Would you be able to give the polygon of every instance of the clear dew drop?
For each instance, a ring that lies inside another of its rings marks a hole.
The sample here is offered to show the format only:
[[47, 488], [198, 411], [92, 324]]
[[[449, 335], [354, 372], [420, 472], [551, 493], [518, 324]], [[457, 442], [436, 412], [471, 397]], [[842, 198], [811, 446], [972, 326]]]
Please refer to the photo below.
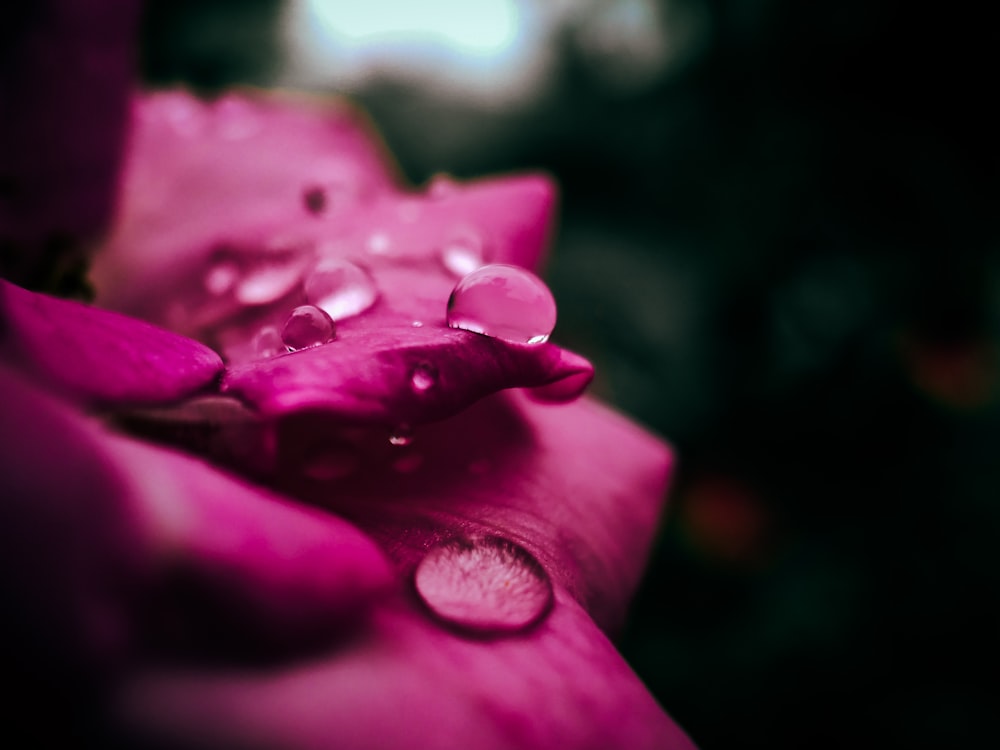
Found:
[[416, 320], [411, 323], [411, 327], [416, 328], [420, 328], [424, 326], [424, 322], [417, 320]]
[[300, 282], [302, 275], [302, 267], [298, 258], [290, 253], [276, 255], [272, 257], [255, 259], [243, 272], [234, 289], [234, 297], [241, 303], [247, 305], [262, 305], [271, 303], [286, 295]]
[[392, 446], [401, 447], [410, 446], [413, 442], [413, 430], [409, 425], [401, 424], [395, 428], [389, 437], [389, 441]]
[[334, 323], [324, 311], [312, 305], [304, 305], [294, 309], [287, 319], [281, 332], [281, 339], [288, 351], [296, 351], [325, 344], [334, 338], [335, 332]]
[[410, 380], [413, 390], [419, 393], [423, 393], [435, 387], [438, 381], [438, 370], [434, 365], [428, 362], [419, 362], [413, 369]]
[[551, 580], [539, 562], [522, 547], [502, 537], [485, 536], [471, 539], [454, 539], [432, 547], [416, 568], [414, 582], [417, 593], [431, 612], [442, 621], [468, 631], [493, 635], [519, 632], [537, 623], [550, 611], [553, 599]]
[[537, 344], [547, 341], [556, 324], [556, 306], [553, 296], [545, 284], [532, 273], [519, 267], [502, 264], [484, 266], [462, 278], [454, 288], [447, 305], [447, 323], [451, 327], [519, 343]]
[[240, 275], [240, 268], [234, 261], [227, 259], [222, 259], [212, 264], [206, 273], [203, 281], [205, 289], [211, 294], [217, 296], [223, 295], [230, 291], [236, 283]]
[[386, 255], [391, 252], [392, 244], [390, 237], [386, 232], [379, 231], [372, 234], [367, 238], [365, 245], [366, 249], [371, 253], [377, 255]]
[[462, 277], [484, 266], [484, 244], [482, 238], [476, 233], [469, 231], [453, 234], [442, 246], [440, 252], [440, 259], [445, 268], [458, 277]]
[[379, 295], [374, 281], [367, 271], [351, 261], [335, 258], [327, 258], [319, 262], [306, 278], [304, 286], [308, 301], [325, 312], [334, 320], [339, 320], [360, 314], [371, 307]]
[[287, 352], [286, 346], [277, 327], [269, 325], [260, 329], [255, 335], [252, 343], [255, 354], [261, 358], [270, 358]]

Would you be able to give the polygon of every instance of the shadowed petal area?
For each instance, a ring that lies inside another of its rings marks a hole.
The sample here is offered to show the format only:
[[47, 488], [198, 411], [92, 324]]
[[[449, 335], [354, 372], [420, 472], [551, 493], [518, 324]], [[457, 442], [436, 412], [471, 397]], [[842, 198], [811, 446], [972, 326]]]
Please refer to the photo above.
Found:
[[[611, 410], [587, 399], [559, 407], [540, 405], [517, 393], [503, 393], [483, 400], [454, 417], [413, 430], [406, 445], [392, 445], [385, 430], [352, 430], [339, 427], [321, 413], [297, 413], [279, 423], [276, 481], [284, 492], [329, 507], [374, 535], [407, 577], [431, 546], [453, 537], [495, 535], [507, 538], [535, 556], [555, 582], [581, 602], [601, 628], [616, 633], [637, 584], [657, 527], [674, 461], [667, 446]], [[318, 456], [345, 469], [333, 476], [317, 478], [309, 466]]]
[[451, 416], [477, 400], [502, 388], [536, 386], [571, 379], [572, 398], [584, 391], [594, 372], [587, 360], [552, 345], [521, 345], [440, 326], [414, 328], [411, 324], [386, 323], [381, 327], [343, 327], [333, 343], [229, 369], [222, 389], [245, 400], [267, 416], [277, 416], [308, 409], [321, 409], [350, 422], [375, 422], [394, 427], [401, 424], [415, 425]]
[[474, 747], [483, 750], [604, 750], [615, 747], [636, 750], [693, 750], [694, 745], [660, 708], [611, 645], [573, 600], [560, 592], [552, 616], [525, 638], [484, 643], [459, 637], [435, 627], [404, 606], [382, 608], [370, 631], [349, 650], [293, 667], [254, 673], [147, 673], [121, 691], [117, 714], [139, 739], [156, 738], [178, 748], [279, 748], [301, 750], [336, 746], [348, 750], [406, 747], [439, 750]]
[[19, 665], [35, 671], [36, 681], [61, 680], [78, 664], [85, 671], [109, 678], [125, 653], [152, 649], [182, 656], [195, 650], [218, 659], [236, 653], [262, 658], [331, 642], [365, 615], [370, 602], [383, 596], [394, 580], [388, 561], [369, 538], [347, 522], [316, 509], [306, 508], [224, 474], [194, 458], [111, 435], [27, 384], [17, 375], [0, 367], [0, 385], [4, 393], [0, 431], [4, 450], [0, 456], [0, 549], [3, 590], [9, 610], [3, 621], [5, 650], [17, 643]]
[[0, 353], [51, 386], [88, 402], [107, 405], [148, 404], [174, 401], [211, 386], [223, 368], [217, 354], [197, 342], [126, 316], [24, 290], [0, 280], [0, 307], [4, 328], [0, 342]]

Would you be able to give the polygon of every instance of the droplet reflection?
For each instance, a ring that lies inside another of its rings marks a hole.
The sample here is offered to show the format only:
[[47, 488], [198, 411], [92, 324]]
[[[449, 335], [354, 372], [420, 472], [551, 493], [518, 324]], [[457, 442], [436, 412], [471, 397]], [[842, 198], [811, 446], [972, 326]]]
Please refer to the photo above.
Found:
[[417, 566], [414, 581], [417, 593], [432, 613], [445, 622], [471, 632], [495, 635], [519, 632], [539, 622], [550, 610], [554, 598], [551, 580], [539, 562], [521, 546], [498, 536], [485, 536], [472, 539], [454, 539], [432, 548]]
[[467, 275], [456, 285], [448, 301], [447, 320], [448, 326], [514, 342], [535, 344], [547, 341], [556, 323], [556, 305], [551, 293], [545, 284], [535, 275], [520, 267], [503, 264], [490, 264]]

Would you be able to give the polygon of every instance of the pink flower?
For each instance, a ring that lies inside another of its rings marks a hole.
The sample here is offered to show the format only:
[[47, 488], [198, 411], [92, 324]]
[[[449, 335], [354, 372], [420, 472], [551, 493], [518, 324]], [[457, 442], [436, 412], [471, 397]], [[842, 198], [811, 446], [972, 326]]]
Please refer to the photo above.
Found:
[[[543, 287], [515, 268], [538, 268], [550, 229], [554, 192], [547, 178], [531, 175], [405, 190], [361, 118], [342, 105], [230, 95], [208, 105], [176, 92], [138, 98], [115, 229], [92, 269], [101, 310], [0, 283], [0, 386], [4, 388], [2, 476], [2, 582], [13, 611], [5, 650], [21, 675], [42, 673], [40, 693], [24, 690], [25, 705], [38, 705], [51, 681], [92, 688], [97, 710], [115, 733], [172, 747], [687, 748], [691, 743], [650, 696], [607, 639], [620, 625], [652, 540], [672, 462], [667, 447], [606, 408], [579, 396], [593, 374], [586, 360], [542, 340], [552, 327]], [[467, 271], [486, 265], [486, 284], [452, 301], [452, 324], [461, 308], [494, 336], [448, 326], [449, 295]], [[524, 302], [497, 307], [513, 294]]]

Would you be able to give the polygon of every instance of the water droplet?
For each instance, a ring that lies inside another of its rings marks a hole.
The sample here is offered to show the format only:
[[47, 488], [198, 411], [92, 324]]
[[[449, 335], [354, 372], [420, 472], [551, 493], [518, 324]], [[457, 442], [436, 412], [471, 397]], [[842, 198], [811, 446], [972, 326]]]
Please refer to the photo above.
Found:
[[369, 236], [366, 242], [366, 248], [370, 253], [378, 255], [384, 255], [389, 254], [391, 247], [391, 240], [388, 234], [384, 232], [375, 232]]
[[287, 349], [277, 328], [269, 325], [264, 327], [255, 335], [252, 343], [255, 354], [262, 358], [270, 358], [287, 352]]
[[428, 184], [427, 191], [427, 195], [432, 198], [438, 199], [453, 195], [457, 190], [457, 183], [449, 174], [440, 173], [433, 176]]
[[411, 327], [416, 328], [418, 328], [423, 327], [424, 323], [421, 321], [416, 320], [411, 323]]
[[302, 194], [303, 204], [308, 213], [315, 215], [320, 215], [325, 211], [327, 203], [327, 196], [326, 191], [322, 185], [311, 185], [304, 188]]
[[412, 429], [409, 425], [403, 424], [397, 427], [390, 435], [389, 440], [390, 444], [394, 446], [401, 447], [409, 446], [413, 441], [413, 433]]
[[301, 467], [302, 474], [310, 479], [323, 482], [344, 479], [356, 472], [360, 464], [360, 458], [355, 448], [347, 444], [337, 442], [317, 444], [305, 452]]
[[453, 234], [443, 245], [440, 252], [440, 258], [443, 265], [455, 275], [462, 277], [484, 266], [484, 248], [482, 238], [477, 234], [471, 231], [464, 231]]
[[265, 258], [258, 258], [246, 269], [235, 287], [235, 296], [238, 301], [247, 305], [262, 305], [271, 303], [289, 293], [301, 280], [302, 272], [302, 264], [295, 255], [288, 253]]
[[502, 264], [491, 264], [483, 267], [469, 274], [459, 281], [450, 296], [447, 308], [447, 322], [450, 327], [466, 330], [514, 342], [534, 344], [547, 341], [556, 323], [556, 305], [551, 293], [544, 283], [533, 274], [519, 267]]
[[432, 388], [437, 384], [438, 376], [438, 370], [434, 365], [428, 362], [420, 362], [414, 368], [411, 375], [411, 383], [413, 390], [419, 393], [425, 392]]
[[321, 345], [333, 339], [335, 334], [334, 323], [324, 311], [312, 305], [303, 305], [292, 311], [281, 332], [281, 339], [290, 352]]
[[309, 302], [325, 311], [332, 319], [339, 320], [359, 314], [372, 306], [378, 297], [378, 293], [375, 283], [367, 271], [351, 261], [335, 258], [326, 258], [318, 263], [305, 281], [305, 293]]
[[240, 275], [240, 268], [232, 259], [220, 259], [209, 268], [203, 280], [205, 289], [213, 295], [220, 296], [230, 291], [233, 287]]
[[539, 622], [550, 610], [554, 598], [551, 581], [539, 562], [522, 547], [504, 538], [493, 536], [485, 536], [473, 539], [455, 539], [433, 547], [417, 566], [414, 581], [417, 593], [432, 613], [445, 622], [469, 631], [494, 635], [519, 632]]

